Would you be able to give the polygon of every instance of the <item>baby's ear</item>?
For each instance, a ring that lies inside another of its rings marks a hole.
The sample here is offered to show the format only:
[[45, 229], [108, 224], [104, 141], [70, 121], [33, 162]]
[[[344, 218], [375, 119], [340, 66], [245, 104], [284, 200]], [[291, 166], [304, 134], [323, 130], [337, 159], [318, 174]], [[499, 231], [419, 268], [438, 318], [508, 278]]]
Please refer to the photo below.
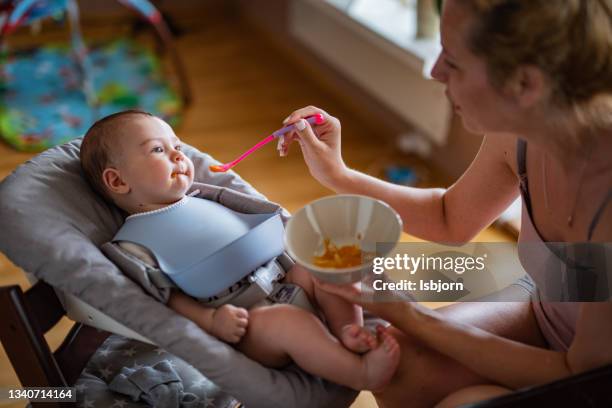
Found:
[[106, 168], [102, 174], [102, 179], [104, 184], [109, 191], [116, 194], [127, 194], [130, 190], [129, 186], [121, 177], [119, 170], [112, 168]]

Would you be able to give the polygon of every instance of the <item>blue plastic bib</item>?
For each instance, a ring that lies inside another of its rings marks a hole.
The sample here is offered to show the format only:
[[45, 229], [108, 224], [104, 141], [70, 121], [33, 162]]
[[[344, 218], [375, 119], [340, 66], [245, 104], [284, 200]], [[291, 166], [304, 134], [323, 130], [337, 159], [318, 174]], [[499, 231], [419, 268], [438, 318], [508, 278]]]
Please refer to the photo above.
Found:
[[271, 259], [281, 254], [284, 249], [283, 235], [284, 229], [279, 213], [259, 214], [245, 214], [234, 211], [210, 200], [185, 196], [181, 201], [162, 209], [130, 216], [114, 237], [113, 241], [129, 241], [147, 248], [156, 259], [162, 271], [182, 290], [193, 297], [204, 298], [212, 296], [226, 289]]

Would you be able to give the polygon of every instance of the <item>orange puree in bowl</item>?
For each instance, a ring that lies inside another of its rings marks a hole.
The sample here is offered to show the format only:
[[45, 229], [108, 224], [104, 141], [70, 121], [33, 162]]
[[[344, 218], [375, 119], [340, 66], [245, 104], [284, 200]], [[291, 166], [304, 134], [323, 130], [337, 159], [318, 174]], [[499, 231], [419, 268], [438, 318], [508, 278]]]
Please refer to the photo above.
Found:
[[313, 262], [316, 267], [333, 268], [344, 268], [356, 266], [362, 264], [362, 251], [358, 245], [349, 245], [338, 247], [329, 241], [331, 240], [326, 238], [324, 240], [325, 252], [320, 256], [313, 256]]

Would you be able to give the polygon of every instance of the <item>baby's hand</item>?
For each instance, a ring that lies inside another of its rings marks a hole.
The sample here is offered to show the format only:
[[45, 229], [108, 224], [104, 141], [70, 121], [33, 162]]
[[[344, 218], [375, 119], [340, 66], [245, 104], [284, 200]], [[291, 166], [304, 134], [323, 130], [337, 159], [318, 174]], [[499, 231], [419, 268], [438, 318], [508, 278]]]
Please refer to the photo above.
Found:
[[227, 304], [216, 309], [213, 315], [213, 320], [211, 330], [211, 334], [220, 339], [230, 343], [238, 343], [246, 332], [248, 324], [248, 310]]

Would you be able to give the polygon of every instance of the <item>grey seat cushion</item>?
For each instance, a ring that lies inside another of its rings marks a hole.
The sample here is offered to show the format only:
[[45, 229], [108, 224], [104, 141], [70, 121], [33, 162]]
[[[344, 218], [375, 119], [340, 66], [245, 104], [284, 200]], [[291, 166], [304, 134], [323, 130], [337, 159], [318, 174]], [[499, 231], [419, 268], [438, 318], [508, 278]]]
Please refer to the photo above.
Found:
[[[117, 208], [106, 203], [92, 191], [82, 176], [78, 155], [81, 139], [50, 149], [19, 167], [0, 183], [0, 249], [12, 262], [58, 289], [73, 295], [153, 342], [170, 353], [187, 362], [226, 392], [250, 407], [347, 407], [356, 396], [355, 392], [312, 376], [292, 366], [281, 370], [269, 369], [251, 360], [228, 345], [210, 336], [189, 320], [179, 315], [149, 295], [138, 285], [122, 273], [99, 249], [100, 245], [111, 240], [124, 218]], [[217, 185], [260, 196], [252, 187], [233, 172], [216, 174], [208, 172], [208, 166], [219, 162], [187, 145], [185, 151], [192, 159], [196, 167], [196, 181]]]
[[140, 399], [135, 400], [126, 394], [111, 391], [108, 384], [126, 367], [136, 369], [146, 367], [152, 367], [161, 362], [168, 362], [180, 377], [182, 389], [190, 395], [189, 402], [182, 405], [192, 408], [234, 408], [238, 406], [239, 402], [224, 392], [190, 365], [162, 349], [155, 346], [118, 335], [110, 335], [88, 362], [75, 385], [77, 401], [77, 405], [95, 407], [120, 407], [124, 408], [145, 407], [150, 405]]

